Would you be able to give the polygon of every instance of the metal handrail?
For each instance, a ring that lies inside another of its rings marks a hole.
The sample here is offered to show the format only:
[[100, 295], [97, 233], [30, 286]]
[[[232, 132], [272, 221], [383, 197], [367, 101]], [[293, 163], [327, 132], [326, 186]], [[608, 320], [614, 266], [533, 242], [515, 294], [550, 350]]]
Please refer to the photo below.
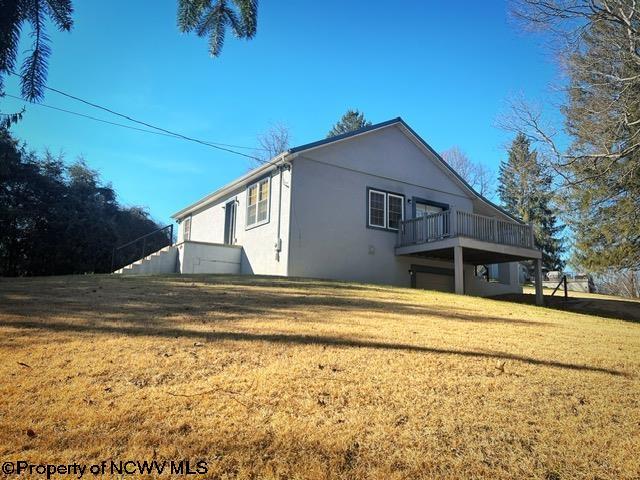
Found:
[[[168, 245], [172, 245], [173, 239], [173, 224], [158, 228], [152, 231], [133, 240], [119, 246], [113, 248], [112, 253], [111, 272], [115, 271], [115, 258], [117, 253], [121, 250], [142, 241], [142, 253], [140, 258], [144, 258], [146, 255], [146, 239], [151, 236], [168, 229], [169, 233], [168, 238]], [[164, 245], [162, 248], [167, 245]]]

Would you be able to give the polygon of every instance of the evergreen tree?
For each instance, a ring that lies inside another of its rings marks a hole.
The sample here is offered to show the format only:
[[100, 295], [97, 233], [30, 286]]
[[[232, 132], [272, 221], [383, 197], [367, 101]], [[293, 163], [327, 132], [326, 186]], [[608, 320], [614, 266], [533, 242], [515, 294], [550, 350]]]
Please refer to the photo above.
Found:
[[516, 116], [529, 135], [548, 148], [552, 165], [563, 178], [563, 211], [575, 241], [573, 262], [580, 267], [606, 274], [610, 270], [640, 270], [640, 2], [632, 0], [523, 0], [517, 4], [516, 16], [537, 29], [545, 28], [568, 79], [561, 111], [565, 119], [565, 133], [570, 142], [566, 148], [555, 143], [556, 132], [541, 121], [538, 112], [519, 107]]
[[543, 268], [547, 270], [560, 270], [565, 266], [561, 256], [564, 250], [559, 235], [564, 226], [558, 224], [555, 210], [553, 206], [552, 177], [540, 161], [536, 151], [530, 149], [530, 140], [522, 133], [518, 133], [511, 146], [508, 153], [508, 160], [501, 162], [499, 170], [499, 182], [498, 191], [504, 207], [510, 213], [528, 223], [533, 223], [536, 245], [542, 252]]
[[[25, 23], [31, 28], [31, 47], [20, 69], [22, 97], [30, 101], [38, 101], [43, 98], [46, 84], [48, 61], [51, 51], [50, 42], [46, 26], [51, 24], [62, 31], [70, 31], [73, 25], [73, 9], [72, 0], [0, 0], [0, 96], [3, 91], [3, 82], [5, 75], [15, 72], [21, 33]], [[201, 37], [208, 37], [210, 54], [215, 57], [220, 56], [224, 43], [226, 31], [230, 28], [237, 38], [251, 39], [255, 36], [257, 29], [257, 20], [258, 0], [178, 0], [178, 28], [183, 32], [194, 32]], [[6, 123], [0, 125], [7, 127]]]
[[[118, 204], [115, 192], [111, 186], [102, 183], [97, 172], [88, 168], [84, 162], [79, 161], [67, 166], [61, 158], [55, 158], [48, 154], [41, 158], [19, 146], [6, 129], [0, 128], [0, 276], [45, 275], [110, 271], [112, 247], [124, 244], [154, 230], [159, 227], [142, 208], [126, 208]], [[153, 251], [166, 245], [166, 239], [159, 235], [149, 237], [148, 252]], [[140, 249], [134, 245], [135, 250], [122, 251], [122, 265], [140, 258]]]
[[341, 118], [339, 122], [337, 122], [327, 134], [327, 138], [328, 138], [346, 133], [371, 125], [371, 122], [366, 120], [363, 113], [356, 110], [349, 109]]
[[220, 55], [224, 42], [227, 28], [231, 28], [236, 37], [250, 39], [255, 36], [257, 29], [257, 18], [258, 0], [217, 0], [213, 2], [209, 0], [178, 0], [178, 27], [183, 32], [195, 31], [199, 37], [209, 37], [209, 53], [215, 57]]
[[[629, 33], [628, 25], [602, 21], [595, 15], [583, 33], [581, 48], [569, 56], [568, 71], [570, 78], [567, 104], [564, 109], [567, 131], [574, 140], [562, 165], [563, 174], [569, 179], [567, 193], [567, 220], [574, 233], [575, 241], [574, 262], [590, 271], [605, 271], [610, 268], [640, 270], [640, 141], [640, 21], [640, 4], [617, 0], [614, 8], [625, 11], [635, 19], [631, 24], [634, 33]], [[626, 47], [626, 42], [634, 45], [632, 53]]]
[[22, 93], [23, 98], [32, 101], [39, 100], [43, 97], [48, 65], [48, 58], [50, 54], [50, 42], [46, 29], [47, 24], [51, 23], [61, 31], [69, 31], [73, 24], [72, 18], [73, 8], [70, 0], [0, 0], [0, 94], [3, 90], [3, 76], [14, 71], [15, 67], [23, 24], [28, 23], [32, 31], [31, 35], [32, 41], [31, 46], [20, 70]]

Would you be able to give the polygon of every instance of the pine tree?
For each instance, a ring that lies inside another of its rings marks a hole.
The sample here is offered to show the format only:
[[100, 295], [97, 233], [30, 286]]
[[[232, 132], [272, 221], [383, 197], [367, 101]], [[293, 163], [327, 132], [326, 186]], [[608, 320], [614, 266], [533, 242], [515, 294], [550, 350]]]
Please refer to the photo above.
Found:
[[[47, 153], [42, 157], [30, 152], [11, 136], [7, 129], [0, 128], [0, 276], [44, 275], [95, 272], [106, 272], [110, 270], [113, 247], [124, 244], [160, 227], [143, 208], [125, 207], [117, 202], [116, 193], [110, 185], [103, 182], [97, 173], [81, 161], [67, 165], [62, 157], [54, 157]], [[139, 258], [140, 250], [134, 244], [135, 250], [123, 250], [120, 260], [129, 263]], [[148, 239], [149, 252], [167, 245], [164, 238], [153, 236]]]
[[341, 118], [339, 122], [337, 122], [327, 134], [327, 138], [328, 138], [346, 133], [371, 125], [370, 121], [366, 120], [365, 115], [357, 110], [349, 109]]
[[[567, 221], [574, 233], [575, 245], [573, 261], [580, 266], [591, 271], [605, 271], [610, 268], [640, 270], [640, 141], [640, 49], [638, 45], [640, 38], [640, 5], [617, 1], [613, 7], [627, 13], [632, 21], [633, 33], [629, 33], [627, 25], [602, 21], [595, 16], [582, 35], [582, 47], [570, 57], [568, 72], [570, 78], [565, 113], [567, 129], [573, 140], [562, 168], [564, 175], [570, 180], [566, 189]], [[630, 42], [629, 36], [633, 37], [633, 52], [620, 46]]]
[[237, 38], [251, 39], [255, 36], [257, 29], [257, 16], [258, 4], [257, 0], [218, 0], [212, 3], [211, 0], [178, 0], [178, 27], [183, 32], [195, 31], [199, 37], [209, 37], [209, 51], [212, 56], [217, 57], [221, 54], [225, 39], [225, 35], [227, 28], [231, 29]]
[[31, 48], [23, 62], [20, 72], [22, 97], [30, 101], [37, 101], [43, 98], [48, 65], [48, 58], [51, 52], [49, 36], [46, 31], [47, 25], [51, 23], [61, 31], [68, 31], [72, 28], [73, 22], [72, 18], [73, 10], [71, 0], [0, 0], [0, 94], [3, 89], [3, 77], [14, 72], [23, 24], [28, 23], [31, 29]]
[[[39, 101], [43, 99], [46, 86], [48, 59], [51, 53], [50, 39], [47, 33], [47, 26], [52, 25], [62, 31], [70, 31], [73, 25], [73, 7], [72, 0], [0, 0], [0, 98], [3, 91], [4, 80], [7, 75], [15, 74], [20, 77], [23, 98], [30, 101]], [[201, 37], [209, 37], [209, 50], [212, 56], [217, 57], [221, 54], [227, 30], [231, 30], [237, 38], [252, 39], [257, 31], [257, 22], [258, 0], [178, 0], [178, 13], [177, 18], [178, 28], [183, 32], [194, 32]], [[30, 26], [31, 47], [23, 62], [19, 73], [15, 72], [21, 37], [25, 24]], [[5, 121], [2, 125], [6, 126], [10, 125]], [[4, 112], [2, 116], [11, 115]]]
[[[516, 120], [529, 136], [538, 140], [543, 148], [547, 148], [552, 166], [563, 179], [563, 217], [571, 229], [574, 242], [572, 263], [579, 267], [608, 275], [610, 269], [640, 271], [640, 6], [640, 2], [632, 0], [526, 0], [515, 3], [515, 16], [537, 30], [545, 32], [545, 42], [550, 41], [567, 79], [560, 111], [564, 117], [564, 133], [548, 127], [536, 110], [518, 105], [514, 110]], [[568, 141], [566, 146], [555, 143], [555, 137]]]
[[536, 151], [530, 149], [530, 140], [522, 133], [518, 133], [511, 146], [508, 153], [508, 160], [501, 162], [499, 170], [499, 182], [498, 191], [504, 207], [507, 211], [526, 222], [533, 223], [536, 245], [542, 252], [543, 268], [547, 270], [561, 270], [565, 265], [560, 255], [564, 252], [562, 239], [558, 236], [564, 227], [557, 223], [556, 211], [553, 206], [552, 178], [539, 159]]

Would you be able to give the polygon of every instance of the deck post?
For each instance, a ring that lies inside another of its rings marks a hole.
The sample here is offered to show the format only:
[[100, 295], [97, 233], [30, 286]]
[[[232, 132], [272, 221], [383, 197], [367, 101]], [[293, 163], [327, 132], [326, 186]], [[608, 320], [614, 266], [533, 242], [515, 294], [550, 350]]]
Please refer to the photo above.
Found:
[[449, 210], [449, 237], [453, 237], [457, 236], [457, 209], [455, 206], [451, 206]]
[[529, 238], [530, 248], [535, 248], [535, 237], [533, 221], [528, 223], [529, 229]]
[[455, 294], [464, 294], [464, 279], [463, 256], [463, 248], [460, 246], [454, 246], [454, 276]]
[[535, 260], [535, 285], [536, 305], [540, 306], [544, 306], [543, 288], [542, 281], [542, 260], [539, 258]]

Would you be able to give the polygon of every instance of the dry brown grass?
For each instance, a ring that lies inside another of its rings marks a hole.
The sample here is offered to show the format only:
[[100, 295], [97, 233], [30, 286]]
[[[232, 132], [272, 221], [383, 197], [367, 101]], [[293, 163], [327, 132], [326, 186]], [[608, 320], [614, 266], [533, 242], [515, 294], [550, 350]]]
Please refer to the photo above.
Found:
[[89, 276], [0, 280], [0, 461], [21, 459], [37, 462], [94, 462], [112, 459], [206, 459], [209, 471], [205, 478], [561, 478], [632, 479], [640, 473], [640, 324], [499, 301], [396, 288], [293, 279], [186, 276], [134, 278]]

